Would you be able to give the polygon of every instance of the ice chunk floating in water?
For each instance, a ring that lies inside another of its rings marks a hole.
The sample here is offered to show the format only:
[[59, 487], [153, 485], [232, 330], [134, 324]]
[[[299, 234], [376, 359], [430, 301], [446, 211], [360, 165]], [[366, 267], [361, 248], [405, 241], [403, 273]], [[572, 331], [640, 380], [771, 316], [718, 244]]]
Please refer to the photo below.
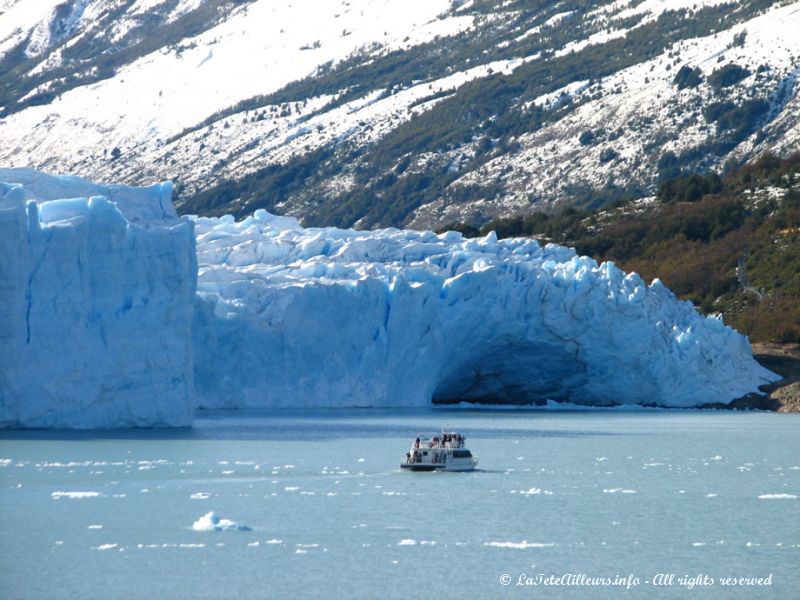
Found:
[[201, 517], [193, 523], [192, 528], [196, 531], [223, 531], [232, 530], [249, 531], [252, 529], [247, 526], [228, 519], [220, 518], [212, 511]]
[[175, 426], [190, 424], [195, 407], [420, 406], [462, 400], [503, 403], [556, 401], [595, 406], [626, 405], [693, 406], [713, 402], [726, 403], [777, 377], [754, 362], [747, 340], [715, 318], [704, 318], [657, 281], [648, 286], [638, 276], [575, 254], [571, 249], [524, 239], [498, 240], [494, 234], [469, 240], [454, 232], [443, 234], [392, 229], [373, 231], [301, 228], [295, 220], [260, 211], [238, 223], [232, 218], [178, 218], [170, 201], [170, 183], [141, 188], [96, 185], [75, 177], [54, 177], [26, 169], [0, 169], [0, 204], [0, 426], [77, 427]]
[[94, 491], [57, 491], [51, 493], [51, 497], [56, 500], [64, 498], [75, 499], [80, 499], [101, 497], [103, 495], [101, 493]]

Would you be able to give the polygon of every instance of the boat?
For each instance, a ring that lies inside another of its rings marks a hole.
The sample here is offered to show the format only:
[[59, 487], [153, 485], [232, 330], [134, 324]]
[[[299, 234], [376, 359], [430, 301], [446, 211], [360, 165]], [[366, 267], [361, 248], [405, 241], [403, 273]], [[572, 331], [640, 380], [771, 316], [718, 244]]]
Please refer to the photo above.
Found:
[[401, 463], [401, 470], [418, 471], [432, 471], [436, 470], [449, 471], [473, 471], [478, 463], [478, 459], [465, 447], [465, 436], [453, 431], [444, 432], [430, 437], [419, 435], [412, 443], [410, 450], [406, 454], [405, 461]]

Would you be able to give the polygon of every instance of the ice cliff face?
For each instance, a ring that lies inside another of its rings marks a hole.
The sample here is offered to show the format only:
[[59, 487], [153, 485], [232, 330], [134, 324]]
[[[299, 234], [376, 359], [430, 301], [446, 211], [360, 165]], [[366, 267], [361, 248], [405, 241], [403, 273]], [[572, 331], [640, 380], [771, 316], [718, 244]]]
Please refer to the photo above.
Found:
[[462, 399], [495, 402], [540, 402], [550, 399], [588, 405], [638, 404], [683, 407], [731, 400], [776, 377], [753, 360], [747, 339], [714, 318], [702, 318], [689, 303], [679, 301], [658, 280], [648, 287], [637, 274], [627, 275], [608, 262], [601, 265], [566, 248], [522, 239], [498, 241], [494, 235], [468, 241], [456, 232], [442, 235], [392, 229], [373, 231], [300, 228], [295, 220], [259, 212], [239, 223], [230, 218], [195, 218], [199, 269], [198, 302], [194, 326], [195, 385], [201, 406], [419, 406]]
[[0, 169], [0, 190], [0, 426], [49, 427], [189, 426], [193, 414], [191, 329], [196, 283], [195, 242], [192, 223], [178, 219], [170, 200], [170, 183], [144, 188], [95, 185], [78, 178], [48, 176], [26, 169]]
[[387, 230], [302, 229], [295, 220], [258, 212], [238, 224], [231, 217], [178, 219], [170, 202], [169, 183], [145, 188], [98, 186], [77, 178], [47, 176], [28, 170], [1, 170], [0, 199], [0, 426], [77, 427], [177, 426], [190, 424], [195, 407], [426, 406], [432, 401], [541, 402], [550, 399], [588, 405], [639, 404], [682, 407], [731, 400], [776, 377], [754, 362], [747, 340], [715, 319], [702, 317], [658, 282], [647, 286], [638, 276], [578, 255], [569, 249], [528, 240], [465, 239], [459, 234]]

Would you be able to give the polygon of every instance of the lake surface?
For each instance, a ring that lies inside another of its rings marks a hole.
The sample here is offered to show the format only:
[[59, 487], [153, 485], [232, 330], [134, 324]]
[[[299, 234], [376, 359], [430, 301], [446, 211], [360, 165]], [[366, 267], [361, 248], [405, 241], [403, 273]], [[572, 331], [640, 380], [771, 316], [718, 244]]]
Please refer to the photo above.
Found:
[[[800, 587], [800, 423], [797, 415], [696, 411], [579, 412], [450, 410], [424, 411], [219, 412], [200, 415], [193, 430], [69, 433], [0, 431], [0, 597], [9, 599], [360, 598], [460, 597], [467, 598], [792, 598]], [[398, 467], [414, 436], [446, 426], [461, 431], [481, 464], [473, 473], [406, 473]], [[198, 531], [192, 525], [211, 511], [250, 530]]]

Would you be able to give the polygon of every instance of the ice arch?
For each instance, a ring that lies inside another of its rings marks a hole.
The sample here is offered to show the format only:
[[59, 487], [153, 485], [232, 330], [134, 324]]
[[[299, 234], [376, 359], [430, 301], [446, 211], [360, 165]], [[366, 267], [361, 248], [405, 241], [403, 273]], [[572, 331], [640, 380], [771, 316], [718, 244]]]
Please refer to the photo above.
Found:
[[536, 343], [511, 337], [496, 339], [486, 347], [474, 349], [474, 353], [459, 357], [455, 363], [445, 363], [432, 396], [432, 403], [450, 403], [463, 401], [487, 403], [529, 404], [543, 404], [549, 399], [569, 399], [568, 389], [579, 387], [585, 377], [586, 367], [577, 361], [568, 344]]
[[479, 239], [464, 239], [461, 235], [395, 230], [367, 231], [301, 228], [296, 221], [259, 211], [238, 224], [233, 218], [195, 218], [199, 268], [198, 301], [194, 326], [195, 386], [202, 406], [418, 406], [466, 399], [499, 402], [541, 402], [548, 399], [591, 405], [640, 404], [683, 406], [732, 401], [775, 377], [754, 361], [747, 340], [715, 318], [700, 317], [689, 303], [679, 301], [658, 280], [647, 286], [635, 273], [627, 275], [610, 263], [599, 264], [567, 248], [520, 239], [498, 241], [494, 233]]

